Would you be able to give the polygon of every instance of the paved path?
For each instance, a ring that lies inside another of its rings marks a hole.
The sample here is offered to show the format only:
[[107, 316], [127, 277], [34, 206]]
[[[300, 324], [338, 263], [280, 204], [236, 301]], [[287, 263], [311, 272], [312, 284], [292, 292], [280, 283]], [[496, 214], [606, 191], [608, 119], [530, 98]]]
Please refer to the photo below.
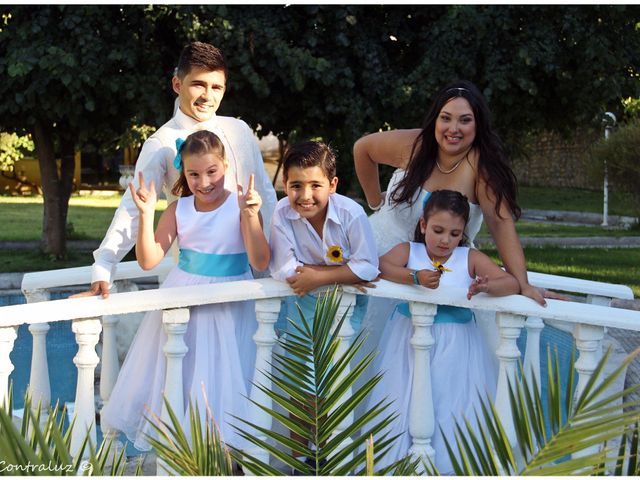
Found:
[[[559, 246], [573, 248], [640, 248], [640, 236], [609, 237], [601, 236], [595, 237], [520, 237], [521, 242], [524, 247]], [[478, 247], [482, 248], [495, 246], [494, 240], [489, 237], [481, 236], [476, 238], [475, 242]]]

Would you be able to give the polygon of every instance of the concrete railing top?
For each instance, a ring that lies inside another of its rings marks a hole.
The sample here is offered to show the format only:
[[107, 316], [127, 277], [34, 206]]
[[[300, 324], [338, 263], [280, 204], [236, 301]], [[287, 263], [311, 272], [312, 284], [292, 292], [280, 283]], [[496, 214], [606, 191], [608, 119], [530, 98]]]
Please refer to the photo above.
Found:
[[[633, 291], [627, 286], [580, 279], [534, 272], [528, 272], [528, 277], [531, 284], [536, 286], [560, 291], [586, 294], [619, 299], [634, 299]], [[78, 285], [89, 285], [91, 281], [91, 267], [72, 268], [39, 272], [26, 273], [23, 278], [21, 287], [23, 292], [67, 286]], [[118, 265], [114, 280], [132, 279], [166, 275], [175, 263], [171, 256], [167, 256], [160, 264], [150, 271], [143, 271], [136, 262], [123, 262]]]
[[[91, 282], [91, 266], [25, 273], [22, 280], [21, 289], [23, 292], [68, 286], [83, 285], [89, 285]], [[171, 256], [167, 256], [157, 266], [150, 270], [146, 271], [141, 268], [136, 261], [122, 262], [118, 264], [114, 280], [135, 279], [150, 277], [166, 274], [172, 267], [175, 263]]]
[[[268, 278], [215, 284], [158, 289], [113, 294], [107, 299], [92, 297], [58, 300], [0, 307], [0, 327], [97, 317], [146, 311], [187, 307], [197, 305], [256, 299], [276, 298], [291, 295], [292, 291], [287, 284]], [[640, 312], [590, 304], [549, 300], [546, 308], [540, 306], [530, 299], [519, 295], [496, 297], [480, 294], [467, 301], [465, 289], [431, 290], [423, 287], [402, 285], [380, 279], [376, 288], [368, 289], [368, 296], [395, 298], [401, 300], [469, 307], [477, 309], [540, 317], [547, 319], [640, 331]], [[354, 287], [342, 287], [346, 293], [359, 293]]]
[[547, 289], [558, 290], [566, 292], [574, 292], [611, 298], [624, 299], [633, 299], [634, 297], [632, 289], [625, 285], [613, 284], [562, 276], [532, 272], [528, 272], [528, 278], [530, 283], [535, 286]]

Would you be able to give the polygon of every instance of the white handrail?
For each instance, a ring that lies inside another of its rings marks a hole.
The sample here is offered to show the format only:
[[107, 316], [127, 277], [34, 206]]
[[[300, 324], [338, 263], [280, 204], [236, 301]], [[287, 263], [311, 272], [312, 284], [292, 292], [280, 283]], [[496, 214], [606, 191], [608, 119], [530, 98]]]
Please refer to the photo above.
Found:
[[[269, 278], [216, 284], [158, 289], [113, 294], [107, 299], [96, 297], [57, 300], [28, 304], [0, 307], [0, 327], [75, 319], [99, 317], [103, 315], [114, 315], [225, 302], [272, 298], [293, 295], [292, 289], [285, 283]], [[470, 300], [466, 299], [466, 290], [450, 288], [433, 290], [418, 286], [407, 286], [380, 279], [376, 288], [368, 289], [367, 295], [409, 301], [466, 307], [482, 310], [514, 313], [519, 315], [541, 317], [547, 319], [640, 331], [640, 312], [603, 306], [549, 299], [547, 308], [541, 307], [530, 299], [519, 295], [503, 297], [494, 297], [484, 294], [477, 295]], [[345, 292], [358, 294], [358, 290], [352, 287], [344, 287]]]
[[[91, 282], [91, 266], [70, 268], [37, 272], [33, 272], [25, 273], [21, 285], [21, 290], [25, 292], [29, 291], [62, 287], [80, 285], [89, 285]], [[136, 261], [123, 262], [119, 263], [113, 281], [131, 279], [135, 279], [159, 276], [162, 276], [170, 270], [175, 263], [172, 257], [168, 256], [163, 259], [157, 266], [150, 270], [145, 271], [140, 267]]]
[[573, 292], [612, 298], [627, 299], [633, 299], [634, 297], [632, 289], [625, 285], [613, 284], [570, 277], [532, 272], [528, 272], [528, 278], [530, 283], [535, 286], [567, 292]]
[[[535, 272], [528, 272], [528, 277], [531, 284], [535, 286], [567, 292], [572, 292], [605, 297], [623, 299], [634, 299], [633, 291], [627, 286], [594, 281], [556, 275], [546, 274]], [[78, 285], [88, 285], [91, 281], [91, 266], [27, 273], [23, 277], [21, 288], [23, 292], [36, 290]], [[174, 259], [169, 255], [157, 266], [153, 269], [148, 271], [142, 270], [135, 261], [122, 262], [118, 265], [114, 281], [120, 280], [142, 278], [157, 276], [164, 277], [175, 264]]]

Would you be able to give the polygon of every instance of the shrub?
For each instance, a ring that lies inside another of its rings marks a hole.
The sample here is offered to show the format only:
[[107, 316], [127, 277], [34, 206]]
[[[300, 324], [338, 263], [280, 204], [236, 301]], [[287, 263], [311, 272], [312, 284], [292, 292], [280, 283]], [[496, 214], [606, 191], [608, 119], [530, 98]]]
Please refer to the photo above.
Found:
[[640, 119], [636, 119], [612, 132], [608, 140], [602, 140], [595, 145], [592, 150], [592, 172], [603, 178], [605, 161], [609, 181], [618, 188], [631, 194], [636, 215], [640, 217]]

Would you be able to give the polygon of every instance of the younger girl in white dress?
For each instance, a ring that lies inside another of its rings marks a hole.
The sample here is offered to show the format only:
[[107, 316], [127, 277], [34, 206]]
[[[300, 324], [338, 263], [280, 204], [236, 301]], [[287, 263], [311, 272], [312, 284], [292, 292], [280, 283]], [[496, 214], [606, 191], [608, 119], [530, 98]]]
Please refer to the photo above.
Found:
[[[468, 299], [480, 292], [499, 296], [519, 293], [519, 285], [516, 278], [500, 269], [489, 257], [477, 250], [459, 246], [469, 217], [469, 204], [467, 198], [457, 191], [439, 190], [431, 193], [424, 207], [423, 214], [416, 229], [415, 241], [398, 244], [379, 259], [382, 278], [400, 283], [420, 285], [432, 289], [452, 287], [468, 289]], [[442, 474], [451, 473], [452, 468], [440, 430], [442, 428], [448, 440], [455, 446], [455, 419], [461, 421], [464, 414], [472, 423], [475, 417], [473, 409], [479, 407], [477, 391], [495, 395], [496, 377], [491, 356], [476, 324], [471, 309], [439, 305], [432, 330], [435, 343], [430, 352], [431, 376], [435, 421], [436, 426], [432, 442], [436, 455], [435, 465]], [[374, 390], [370, 399], [371, 405], [377, 405], [387, 397], [394, 402], [391, 407], [399, 416], [390, 428], [392, 435], [401, 434], [381, 463], [387, 465], [407, 455], [411, 444], [409, 432], [409, 408], [412, 388], [414, 352], [410, 344], [413, 329], [407, 303], [397, 307], [384, 329], [376, 371], [384, 371], [384, 377]]]
[[[175, 239], [180, 247], [179, 263], [171, 271], [160, 288], [218, 283], [252, 278], [250, 266], [259, 271], [266, 269], [270, 259], [269, 247], [261, 226], [260, 208], [262, 199], [254, 189], [252, 174], [245, 195], [240, 184], [237, 194], [224, 189], [225, 172], [228, 166], [222, 141], [210, 131], [197, 131], [184, 141], [178, 140], [178, 153], [174, 164], [181, 174], [172, 191], [179, 199], [168, 206], [160, 218], [154, 235], [153, 228], [156, 194], [153, 182], [147, 188], [141, 171], [138, 190], [130, 183], [131, 193], [141, 215], [135, 254], [142, 268], [149, 269], [158, 265]], [[233, 415], [248, 418], [248, 395], [255, 356], [255, 347], [252, 337], [257, 327], [253, 301], [198, 306], [190, 308], [190, 318], [184, 340], [189, 350], [183, 360], [183, 390], [185, 411], [175, 413], [184, 417], [183, 426], [188, 426], [188, 401], [196, 401], [203, 421], [207, 403], [225, 442], [241, 448], [245, 445], [229, 424]], [[160, 416], [162, 410], [166, 365], [163, 349], [167, 338], [163, 330], [160, 310], [147, 313], [136, 335], [101, 419], [103, 429], [123, 431], [138, 450], [150, 450], [147, 435], [155, 433], [145, 417]]]

